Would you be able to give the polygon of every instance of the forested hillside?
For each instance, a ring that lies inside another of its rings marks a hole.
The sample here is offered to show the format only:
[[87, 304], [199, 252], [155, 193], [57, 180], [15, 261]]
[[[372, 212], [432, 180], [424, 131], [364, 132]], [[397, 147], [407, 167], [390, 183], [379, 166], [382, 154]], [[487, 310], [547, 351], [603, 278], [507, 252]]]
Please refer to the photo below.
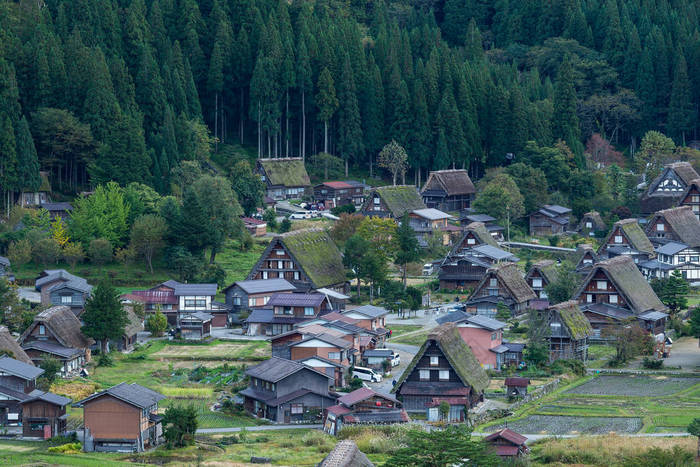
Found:
[[393, 138], [407, 149], [414, 179], [423, 180], [427, 170], [462, 165], [479, 177], [487, 167], [503, 165], [508, 153], [534, 167], [546, 165], [548, 147], [570, 166], [563, 183], [557, 184], [544, 167], [551, 190], [575, 191], [576, 170], [585, 168], [584, 146], [593, 134], [633, 153], [647, 129], [660, 129], [680, 144], [696, 137], [700, 91], [700, 3], [688, 0], [470, 0], [370, 2], [243, 0], [25, 0], [0, 3], [0, 184], [5, 192], [38, 187], [38, 170], [49, 170], [54, 188], [73, 193], [112, 179], [123, 185], [133, 181], [146, 183], [166, 195], [172, 170], [182, 160], [206, 158], [210, 150], [225, 151], [232, 142], [254, 147], [261, 156], [307, 156], [328, 151], [354, 166], [367, 167], [385, 144]]

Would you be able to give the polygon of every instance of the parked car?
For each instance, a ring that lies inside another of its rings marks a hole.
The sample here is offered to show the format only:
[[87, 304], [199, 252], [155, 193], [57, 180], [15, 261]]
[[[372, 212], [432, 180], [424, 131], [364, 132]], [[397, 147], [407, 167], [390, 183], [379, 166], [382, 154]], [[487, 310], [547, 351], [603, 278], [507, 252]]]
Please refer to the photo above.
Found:
[[370, 368], [360, 367], [354, 367], [353, 371], [352, 376], [364, 381], [377, 382], [382, 382], [382, 375], [376, 372]]
[[306, 211], [300, 211], [290, 214], [289, 219], [294, 220], [298, 220], [308, 219], [312, 218], [310, 212]]
[[395, 367], [400, 365], [400, 357], [397, 353], [393, 353], [391, 359], [391, 363], [392, 367]]
[[428, 264], [424, 264], [422, 271], [422, 275], [427, 276], [432, 275], [434, 272], [434, 265], [431, 263], [426, 263]]

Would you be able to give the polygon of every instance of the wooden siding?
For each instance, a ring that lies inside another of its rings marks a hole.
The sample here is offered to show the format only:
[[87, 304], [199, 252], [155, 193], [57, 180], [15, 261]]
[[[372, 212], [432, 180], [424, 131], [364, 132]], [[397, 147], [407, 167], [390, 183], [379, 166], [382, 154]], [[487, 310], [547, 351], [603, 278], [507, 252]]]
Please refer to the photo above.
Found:
[[142, 417], [142, 410], [109, 395], [104, 395], [85, 403], [83, 416], [85, 425], [90, 431], [91, 436], [97, 440], [102, 439], [118, 439], [137, 440], [140, 434], [148, 425], [148, 417]]

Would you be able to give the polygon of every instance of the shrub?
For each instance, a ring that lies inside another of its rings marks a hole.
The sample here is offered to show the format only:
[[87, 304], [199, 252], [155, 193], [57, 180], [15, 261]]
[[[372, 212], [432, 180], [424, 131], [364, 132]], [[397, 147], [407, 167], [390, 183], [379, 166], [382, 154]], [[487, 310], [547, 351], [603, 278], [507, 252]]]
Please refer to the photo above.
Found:
[[288, 232], [291, 228], [291, 222], [289, 218], [284, 218], [280, 224], [279, 228], [279, 232], [282, 233]]
[[336, 216], [341, 216], [339, 215], [343, 213], [352, 214], [356, 212], [355, 206], [351, 204], [345, 204], [347, 205], [343, 205], [335, 207], [331, 209], [331, 213]]
[[166, 316], [159, 310], [153, 314], [149, 315], [145, 322], [145, 329], [150, 332], [152, 336], [158, 337], [163, 335], [163, 333], [168, 329], [168, 324]]
[[263, 219], [267, 224], [270, 229], [273, 230], [277, 228], [277, 222], [276, 218], [277, 214], [276, 213], [272, 208], [269, 208], [264, 211], [263, 215]]
[[96, 238], [91, 241], [88, 248], [88, 255], [92, 263], [96, 265], [102, 265], [111, 262], [113, 257], [113, 248], [111, 243], [106, 238]]
[[301, 438], [301, 443], [306, 446], [316, 446], [325, 450], [330, 451], [333, 447], [334, 443], [330, 442], [329, 436], [324, 433], [317, 431], [310, 431]]
[[73, 443], [69, 443], [58, 446], [49, 447], [47, 452], [58, 453], [69, 454], [73, 454], [80, 453], [82, 449], [82, 446], [80, 442]]
[[66, 262], [70, 264], [71, 268], [75, 268], [76, 264], [83, 261], [85, 257], [85, 253], [80, 243], [67, 242], [63, 248], [62, 254], [63, 258]]
[[56, 263], [61, 254], [61, 249], [59, 244], [52, 238], [44, 238], [36, 242], [32, 250], [32, 254], [33, 258], [36, 263], [44, 265]]
[[663, 360], [654, 358], [644, 357], [643, 362], [643, 367], [647, 369], [660, 369], [662, 368], [664, 364]]
[[9, 244], [7, 255], [11, 262], [16, 267], [22, 266], [32, 260], [32, 245], [29, 239], [24, 238], [13, 242]]
[[657, 466], [674, 467], [681, 467], [693, 465], [694, 458], [692, 453], [678, 446], [675, 446], [671, 449], [662, 449], [658, 447], [654, 447], [636, 455], [625, 458], [622, 464], [625, 467], [653, 467]]
[[551, 364], [550, 369], [551, 373], [556, 375], [561, 374], [566, 372], [570, 372], [578, 376], [583, 376], [585, 373], [585, 366], [582, 361], [576, 360], [557, 360]]
[[110, 367], [114, 366], [114, 361], [111, 355], [107, 353], [104, 353], [99, 356], [97, 366], [100, 367]]
[[48, 388], [54, 382], [57, 377], [57, 373], [61, 370], [62, 366], [60, 361], [52, 357], [48, 357], [43, 359], [39, 365], [40, 368], [44, 370], [44, 372], [38, 381], [41, 386]]
[[[164, 432], [164, 436], [167, 442], [168, 448], [176, 447], [180, 447], [192, 444], [194, 441], [194, 436], [198, 425], [196, 408], [192, 405], [186, 407], [172, 406], [167, 408], [163, 418]], [[243, 440], [244, 433], [242, 430], [239, 435], [239, 439]]]
[[364, 386], [363, 385], [362, 380], [356, 377], [353, 377], [350, 382], [349, 385], [349, 389], [351, 390], [355, 390], [360, 388]]

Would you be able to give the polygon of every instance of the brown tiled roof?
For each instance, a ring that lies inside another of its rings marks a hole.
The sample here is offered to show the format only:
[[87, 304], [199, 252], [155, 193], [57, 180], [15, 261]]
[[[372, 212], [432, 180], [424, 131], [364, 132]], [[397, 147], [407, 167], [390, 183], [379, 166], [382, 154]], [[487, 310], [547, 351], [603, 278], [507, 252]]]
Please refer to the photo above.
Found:
[[505, 379], [505, 385], [508, 386], [526, 387], [530, 384], [530, 380], [528, 378], [518, 377], [509, 377]]
[[695, 248], [700, 247], [700, 221], [692, 211], [691, 206], [681, 206], [660, 211], [656, 213], [647, 227], [647, 233], [651, 232], [651, 229], [655, 229], [656, 222], [655, 221], [662, 217], [669, 223], [672, 229], [678, 236], [681, 242], [691, 247]]
[[442, 188], [449, 196], [469, 194], [474, 194], [476, 190], [466, 170], [462, 169], [454, 169], [452, 170], [447, 170], [431, 171], [425, 184], [422, 191], [433, 189]]
[[372, 397], [377, 396], [386, 399], [395, 403], [399, 402], [394, 398], [390, 396], [378, 393], [371, 389], [363, 387], [353, 391], [345, 395], [341, 396], [338, 400], [338, 402], [346, 406], [351, 406], [359, 402], [363, 401]]

